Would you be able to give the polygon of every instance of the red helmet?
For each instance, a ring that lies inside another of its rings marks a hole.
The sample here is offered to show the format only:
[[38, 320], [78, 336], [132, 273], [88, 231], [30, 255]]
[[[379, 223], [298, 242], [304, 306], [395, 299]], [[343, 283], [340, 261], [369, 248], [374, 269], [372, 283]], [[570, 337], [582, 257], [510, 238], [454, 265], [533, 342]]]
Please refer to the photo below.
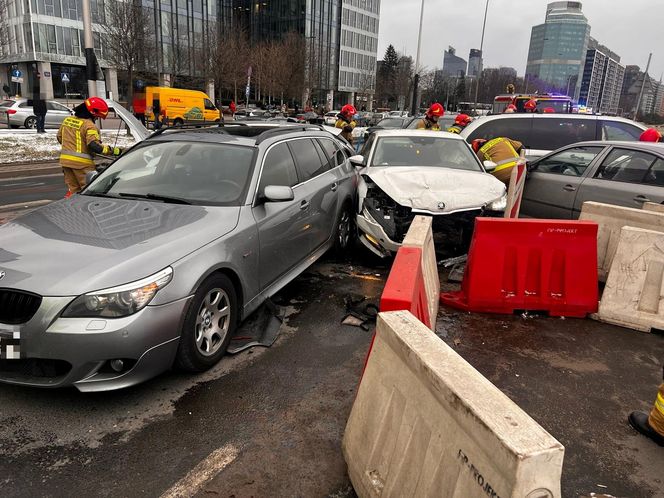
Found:
[[85, 100], [85, 105], [87, 109], [93, 117], [98, 117], [104, 119], [107, 117], [109, 110], [107, 103], [102, 99], [98, 97], [91, 97]]
[[518, 110], [517, 109], [517, 107], [513, 104], [509, 104], [506, 109], [514, 111]]
[[469, 116], [465, 114], [459, 114], [455, 119], [455, 124], [457, 125], [466, 126], [472, 122], [472, 118]]
[[473, 150], [477, 153], [480, 149], [487, 141], [486, 139], [476, 139], [472, 141], [472, 146]]
[[530, 111], [535, 111], [537, 107], [537, 101], [534, 99], [529, 99], [524, 105], [525, 110]]
[[343, 106], [341, 110], [341, 114], [347, 117], [351, 117], [355, 115], [357, 112], [356, 108], [352, 105], [348, 104]]
[[543, 113], [555, 113], [555, 109], [551, 107], [548, 107], [543, 109]]
[[661, 141], [662, 137], [662, 133], [657, 130], [658, 129], [653, 128], [649, 128], [644, 131], [641, 135], [639, 140], [643, 142], [657, 142]]
[[426, 114], [429, 118], [436, 117], [442, 117], [444, 114], [444, 107], [439, 103], [435, 103], [431, 105]]

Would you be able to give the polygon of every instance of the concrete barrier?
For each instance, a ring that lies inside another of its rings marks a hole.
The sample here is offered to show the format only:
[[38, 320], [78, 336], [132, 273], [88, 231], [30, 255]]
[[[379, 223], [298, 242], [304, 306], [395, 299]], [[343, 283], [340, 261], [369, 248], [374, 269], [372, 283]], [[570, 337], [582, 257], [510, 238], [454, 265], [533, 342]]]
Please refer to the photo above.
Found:
[[351, 480], [359, 497], [435, 497], [458, 498], [472, 497], [531, 498], [559, 497], [564, 447], [506, 396], [421, 323], [410, 312], [398, 311], [379, 314], [374, 344], [345, 432], [342, 445]]
[[509, 184], [507, 192], [507, 204], [504, 215], [505, 218], [510, 218], [515, 219], [519, 218], [520, 211], [527, 173], [527, 162], [525, 158], [525, 151], [521, 151], [521, 156], [517, 164], [512, 170]]
[[664, 204], [653, 203], [651, 202], [648, 202], [643, 204], [643, 210], [655, 212], [664, 213]]
[[621, 230], [624, 226], [628, 226], [657, 231], [664, 231], [664, 214], [648, 210], [628, 208], [619, 206], [592, 202], [584, 202], [579, 220], [589, 220], [597, 222], [599, 226], [598, 237], [598, 276], [600, 281], [605, 282], [607, 278], [617, 248]]
[[433, 238], [432, 226], [433, 218], [429, 216], [416, 216], [411, 224], [401, 247], [412, 247], [422, 249], [422, 270], [427, 298], [432, 327], [435, 331], [435, 325], [439, 307], [440, 282]]
[[599, 307], [599, 312], [595, 317], [601, 321], [649, 333], [653, 328], [664, 330], [664, 304], [662, 304], [662, 287], [664, 279], [664, 233], [625, 226], [621, 231], [617, 248]]

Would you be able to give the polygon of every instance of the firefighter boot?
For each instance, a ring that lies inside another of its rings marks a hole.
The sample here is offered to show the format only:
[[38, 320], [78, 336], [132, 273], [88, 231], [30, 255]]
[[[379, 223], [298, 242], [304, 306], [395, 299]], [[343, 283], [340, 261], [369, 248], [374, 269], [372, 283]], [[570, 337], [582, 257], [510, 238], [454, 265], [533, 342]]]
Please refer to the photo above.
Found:
[[659, 445], [664, 447], [664, 383], [660, 385], [650, 416], [645, 413], [636, 411], [631, 413], [628, 418], [630, 425], [640, 433], [651, 439]]

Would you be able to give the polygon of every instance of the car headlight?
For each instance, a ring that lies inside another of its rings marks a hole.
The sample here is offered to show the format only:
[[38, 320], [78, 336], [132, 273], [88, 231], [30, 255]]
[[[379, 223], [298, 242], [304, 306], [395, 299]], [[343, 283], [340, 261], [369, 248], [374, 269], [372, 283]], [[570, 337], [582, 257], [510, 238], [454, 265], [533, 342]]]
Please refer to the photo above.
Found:
[[487, 205], [487, 210], [494, 211], [503, 211], [506, 209], [507, 205], [507, 194], [504, 194], [500, 199], [496, 200], [491, 203]]
[[114, 318], [125, 317], [136, 313], [149, 304], [159, 290], [165, 286], [172, 280], [173, 268], [169, 267], [142, 280], [115, 287], [92, 292], [77, 297], [63, 312], [62, 317], [71, 318], [95, 317]]

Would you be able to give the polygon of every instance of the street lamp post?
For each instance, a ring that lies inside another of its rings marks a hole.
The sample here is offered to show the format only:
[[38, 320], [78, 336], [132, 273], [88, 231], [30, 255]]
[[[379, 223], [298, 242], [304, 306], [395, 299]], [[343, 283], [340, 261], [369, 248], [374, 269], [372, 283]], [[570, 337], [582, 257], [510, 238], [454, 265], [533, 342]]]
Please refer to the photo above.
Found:
[[413, 84], [413, 94], [411, 110], [411, 114], [415, 116], [417, 115], [418, 99], [418, 89], [420, 76], [419, 73], [420, 69], [419, 66], [420, 62], [421, 40], [423, 23], [424, 3], [425, 0], [422, 0], [421, 5], [419, 28], [418, 41], [415, 69], [416, 75], [415, 73]]
[[488, 10], [489, 4], [489, 0], [486, 0], [485, 11], [482, 31], [480, 49], [480, 65], [478, 73], [476, 77], [477, 78], [475, 94], [474, 103], [474, 109], [476, 115], [477, 113], [477, 109], [479, 88], [480, 80], [482, 75], [483, 65], [483, 47]]

